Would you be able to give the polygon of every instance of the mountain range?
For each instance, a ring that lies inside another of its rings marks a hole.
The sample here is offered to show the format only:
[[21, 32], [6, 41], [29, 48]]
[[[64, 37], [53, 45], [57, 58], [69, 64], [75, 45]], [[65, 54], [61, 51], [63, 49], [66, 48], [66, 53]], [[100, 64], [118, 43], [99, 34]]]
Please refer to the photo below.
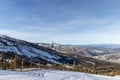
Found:
[[[54, 43], [34, 43], [18, 39], [14, 38], [4, 35], [0, 35], [0, 53], [4, 53], [5, 55], [10, 56], [7, 58], [16, 54], [18, 55], [19, 59], [26, 59], [29, 63], [31, 58], [33, 59], [33, 63], [37, 63], [41, 62], [45, 64], [63, 64], [74, 64], [75, 61], [76, 65], [80, 65], [84, 67], [97, 66], [106, 66], [104, 65], [109, 66], [117, 66], [120, 64], [110, 63], [112, 62], [100, 61], [105, 59], [100, 58], [98, 61], [99, 58], [96, 57], [100, 57], [99, 56], [114, 54], [119, 53], [120, 50], [117, 48], [100, 47], [93, 46], [73, 45], [62, 45]], [[95, 57], [97, 58], [95, 60], [94, 56]], [[112, 65], [113, 64], [115, 65]]]
[[78, 55], [82, 56], [95, 58], [97, 59], [111, 62], [120, 63], [120, 45], [118, 44], [108, 44], [94, 45], [63, 45], [51, 42], [52, 43], [42, 43], [38, 44], [41, 45], [45, 47], [53, 49], [59, 52], [61, 52], [67, 54], [72, 54], [78, 56]]

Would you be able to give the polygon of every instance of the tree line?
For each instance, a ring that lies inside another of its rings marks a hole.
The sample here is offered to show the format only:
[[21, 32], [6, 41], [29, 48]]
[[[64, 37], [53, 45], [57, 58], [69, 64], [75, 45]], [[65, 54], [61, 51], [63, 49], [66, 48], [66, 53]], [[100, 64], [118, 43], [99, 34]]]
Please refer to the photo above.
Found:
[[40, 62], [35, 63], [33, 58], [31, 58], [28, 62], [26, 59], [22, 58], [20, 59], [17, 54], [17, 53], [13, 55], [15, 56], [10, 57], [12, 56], [7, 57], [9, 56], [2, 54], [4, 53], [1, 53], [0, 58], [0, 69], [6, 70], [7, 69], [14, 70], [19, 69], [23, 70], [21, 69], [28, 68], [32, 68], [45, 69], [49, 69], [62, 70], [66, 70], [73, 71], [82, 72], [96, 74], [105, 75], [112, 76], [116, 75], [120, 75], [120, 66], [116, 66], [116, 67], [111, 65], [110, 67], [110, 65], [108, 66], [104, 65], [100, 66], [95, 65], [87, 66], [83, 66], [80, 64], [76, 64], [75, 60], [73, 63], [74, 64], [68, 64], [70, 63], [64, 64], [56, 64], [52, 63], [48, 65], [47, 64], [43, 64], [43, 63], [39, 61]]

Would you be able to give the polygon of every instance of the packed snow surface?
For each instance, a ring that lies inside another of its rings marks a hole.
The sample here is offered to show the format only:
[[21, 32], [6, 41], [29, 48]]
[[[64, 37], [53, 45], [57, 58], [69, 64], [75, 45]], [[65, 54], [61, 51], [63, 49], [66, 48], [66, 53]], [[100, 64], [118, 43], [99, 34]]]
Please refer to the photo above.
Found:
[[0, 80], [120, 80], [120, 76], [111, 77], [98, 75], [89, 74], [76, 72], [65, 71], [61, 71], [47, 70], [41, 70], [35, 71], [23, 72], [9, 71], [0, 70]]

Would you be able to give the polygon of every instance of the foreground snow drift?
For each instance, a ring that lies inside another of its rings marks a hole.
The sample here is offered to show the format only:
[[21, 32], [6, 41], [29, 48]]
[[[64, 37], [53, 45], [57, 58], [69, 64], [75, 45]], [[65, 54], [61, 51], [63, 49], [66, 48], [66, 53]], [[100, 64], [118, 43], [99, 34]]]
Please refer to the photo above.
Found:
[[45, 70], [34, 71], [26, 72], [20, 72], [10, 71], [6, 71], [0, 70], [0, 80], [120, 80], [120, 77], [116, 76], [117, 77], [111, 77], [105, 76], [95, 75], [83, 73], [74, 72], [66, 71], [59, 71]]

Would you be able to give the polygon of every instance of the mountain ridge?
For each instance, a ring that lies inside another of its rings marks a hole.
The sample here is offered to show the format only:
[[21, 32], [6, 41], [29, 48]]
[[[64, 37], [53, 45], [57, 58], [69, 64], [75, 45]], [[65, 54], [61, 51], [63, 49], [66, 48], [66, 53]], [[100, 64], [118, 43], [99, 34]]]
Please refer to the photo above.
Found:
[[[11, 58], [14, 58], [17, 53], [18, 57], [18, 58], [21, 62], [24, 59], [27, 63], [28, 64], [32, 63], [32, 64], [37, 66], [38, 63], [42, 64], [45, 68], [48, 64], [55, 65], [53, 66], [57, 65], [58, 67], [63, 66], [64, 69], [68, 70], [81, 71], [86, 72], [86, 71], [90, 73], [108, 74], [114, 70], [115, 73], [116, 71], [119, 72], [114, 74], [119, 74], [120, 66], [120, 64], [109, 62], [101, 60], [96, 59], [91, 57], [78, 55], [79, 54], [73, 54], [75, 53], [70, 54], [69, 52], [61, 52], [61, 51], [53, 47], [56, 46], [60, 47], [59, 46], [58, 44], [50, 45], [52, 44], [48, 45], [51, 47], [43, 46], [43, 44], [37, 43], [33, 43], [22, 40], [17, 39], [6, 36], [1, 36], [0, 39], [0, 59], [2, 54], [6, 60], [11, 60]], [[89, 54], [88, 48], [86, 52], [85, 50], [87, 49], [81, 48], [79, 49], [83, 51], [82, 54], [87, 55]], [[67, 50], [66, 47], [64, 44], [64, 49], [66, 49], [67, 51], [69, 51], [69, 46], [67, 45], [68, 50]], [[21, 68], [21, 64], [20, 62], [20, 66]], [[28, 65], [24, 65], [27, 66], [28, 68]], [[74, 49], [73, 49], [74, 51], [76, 50]], [[3, 64], [5, 65], [3, 61]], [[86, 53], [83, 53], [84, 52]]]

